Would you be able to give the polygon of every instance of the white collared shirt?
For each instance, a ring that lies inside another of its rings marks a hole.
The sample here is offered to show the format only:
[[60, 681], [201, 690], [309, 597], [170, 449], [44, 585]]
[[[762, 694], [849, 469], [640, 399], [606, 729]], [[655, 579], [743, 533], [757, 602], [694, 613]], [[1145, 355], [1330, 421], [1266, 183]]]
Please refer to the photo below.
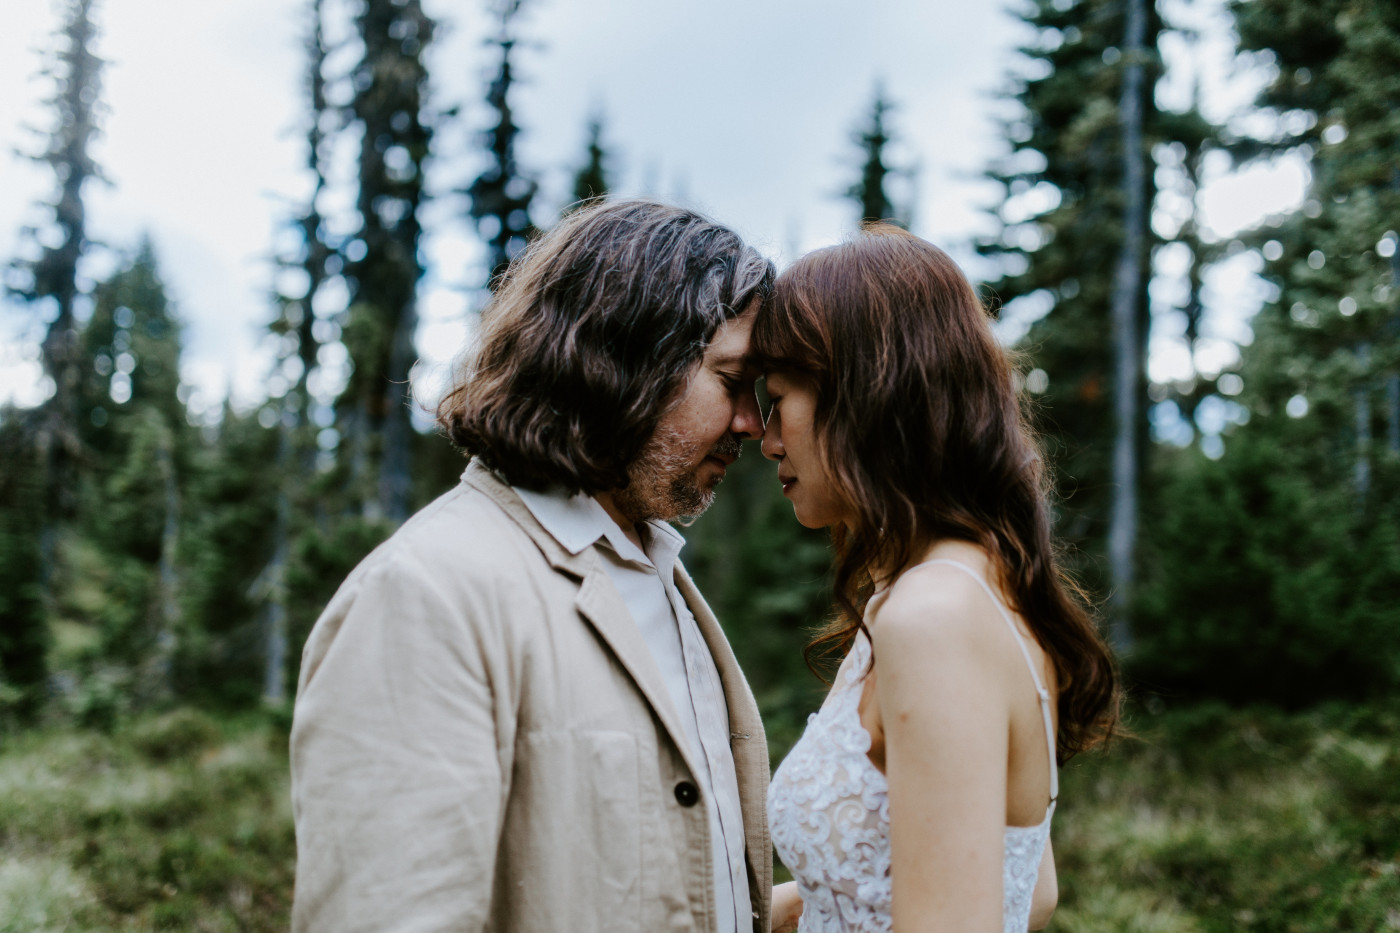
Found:
[[686, 734], [692, 760], [698, 762], [700, 773], [695, 775], [708, 813], [713, 854], [716, 913], [721, 933], [747, 933], [753, 925], [748, 887], [744, 835], [737, 778], [730, 745], [728, 709], [718, 671], [695, 620], [675, 584], [675, 566], [685, 538], [663, 521], [646, 523], [645, 550], [637, 548], [597, 500], [585, 495], [566, 496], [562, 491], [538, 492], [513, 488], [541, 525], [573, 555], [597, 542], [605, 566], [659, 668]]

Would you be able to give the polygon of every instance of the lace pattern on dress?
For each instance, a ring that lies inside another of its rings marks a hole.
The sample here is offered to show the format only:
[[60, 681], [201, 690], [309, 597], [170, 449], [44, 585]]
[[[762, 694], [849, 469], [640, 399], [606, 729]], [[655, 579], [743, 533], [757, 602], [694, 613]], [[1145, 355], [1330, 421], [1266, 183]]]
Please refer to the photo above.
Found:
[[[886, 778], [867, 758], [872, 740], [858, 717], [862, 675], [870, 664], [870, 644], [861, 632], [853, 644], [848, 668], [819, 711], [811, 715], [801, 738], [773, 775], [768, 794], [770, 829], [775, 849], [798, 885], [804, 906], [798, 933], [888, 933], [892, 930], [888, 793]], [[1004, 828], [1004, 933], [1024, 933], [1028, 928], [1032, 897], [1055, 806], [1052, 800], [1040, 825]], [[1032, 667], [1050, 739], [1048, 695]], [[1051, 746], [1052, 794], [1058, 789]], [[1003, 608], [1002, 613], [1019, 642], [1020, 636]], [[964, 565], [955, 564], [981, 581], [980, 577]]]
[[890, 850], [888, 834], [888, 797], [885, 777], [867, 758], [872, 740], [859, 720], [860, 679], [869, 662], [869, 645], [861, 638], [854, 644], [848, 669], [821, 709], [810, 717], [805, 732], [775, 773], [769, 790], [768, 809], [773, 842], [783, 862], [797, 882], [804, 905], [798, 933], [836, 933], [840, 931], [890, 931]]

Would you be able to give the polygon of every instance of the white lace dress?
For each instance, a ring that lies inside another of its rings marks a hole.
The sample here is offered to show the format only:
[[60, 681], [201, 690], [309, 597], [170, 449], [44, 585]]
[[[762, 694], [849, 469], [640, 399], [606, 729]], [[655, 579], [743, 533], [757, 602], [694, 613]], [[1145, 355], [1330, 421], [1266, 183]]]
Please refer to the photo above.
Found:
[[[774, 774], [767, 798], [772, 839], [780, 858], [796, 880], [804, 906], [798, 933], [886, 933], [892, 928], [888, 794], [885, 776], [868, 759], [871, 739], [859, 719], [862, 675], [870, 663], [870, 646], [863, 634], [858, 635], [843, 673], [819, 711], [810, 717], [805, 732]], [[1059, 783], [1054, 763], [1054, 732], [1049, 710], [1049, 696], [1010, 617], [980, 575], [962, 563], [940, 559], [927, 562], [953, 565], [971, 575], [994, 601], [1019, 642], [1037, 688], [1051, 754], [1051, 799], [1042, 823], [1029, 827], [1004, 828], [1004, 933], [1024, 933], [1028, 928], [1032, 895], [1055, 807]]]

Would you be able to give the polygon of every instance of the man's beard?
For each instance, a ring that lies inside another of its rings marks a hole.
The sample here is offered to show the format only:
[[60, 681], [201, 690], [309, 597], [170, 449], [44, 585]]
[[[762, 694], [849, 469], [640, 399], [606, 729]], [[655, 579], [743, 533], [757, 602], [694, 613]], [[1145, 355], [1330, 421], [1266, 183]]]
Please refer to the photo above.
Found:
[[[697, 474], [703, 463], [696, 463], [699, 452], [686, 436], [672, 427], [660, 425], [628, 470], [629, 485], [613, 494], [613, 500], [621, 512], [634, 522], [658, 519], [666, 521], [700, 515], [712, 504], [720, 477], [702, 485]], [[740, 438], [732, 433], [726, 433], [708, 453], [727, 461], [737, 458], [741, 454]]]

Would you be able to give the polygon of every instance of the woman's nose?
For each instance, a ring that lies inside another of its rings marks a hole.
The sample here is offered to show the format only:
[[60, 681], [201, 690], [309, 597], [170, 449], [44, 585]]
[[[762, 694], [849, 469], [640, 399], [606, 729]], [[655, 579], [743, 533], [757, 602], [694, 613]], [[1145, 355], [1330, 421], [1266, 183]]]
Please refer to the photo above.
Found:
[[775, 410], [770, 415], [765, 426], [760, 449], [765, 457], [776, 462], [786, 456], [781, 437], [781, 426], [778, 414]]

